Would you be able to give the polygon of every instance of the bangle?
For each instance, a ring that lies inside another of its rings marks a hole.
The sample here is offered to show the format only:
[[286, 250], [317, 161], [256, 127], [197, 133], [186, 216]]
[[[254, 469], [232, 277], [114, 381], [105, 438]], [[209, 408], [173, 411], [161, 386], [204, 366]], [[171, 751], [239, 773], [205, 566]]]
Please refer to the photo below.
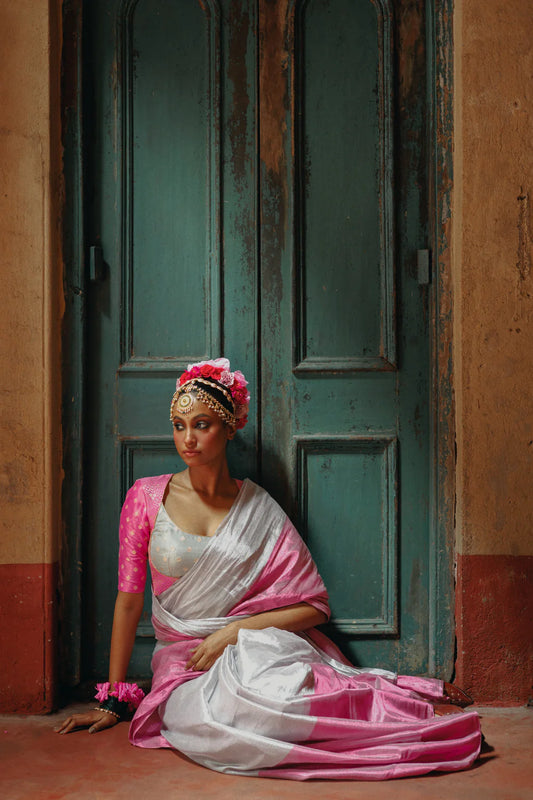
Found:
[[115, 696], [110, 695], [106, 700], [100, 702], [100, 710], [105, 711], [114, 715], [120, 720], [121, 720], [128, 710], [128, 703], [119, 701]]
[[113, 711], [102, 706], [98, 707], [94, 707], [93, 710], [103, 711], [104, 712], [110, 714], [114, 716], [120, 721], [121, 718], [120, 718], [119, 714], [114, 711]]

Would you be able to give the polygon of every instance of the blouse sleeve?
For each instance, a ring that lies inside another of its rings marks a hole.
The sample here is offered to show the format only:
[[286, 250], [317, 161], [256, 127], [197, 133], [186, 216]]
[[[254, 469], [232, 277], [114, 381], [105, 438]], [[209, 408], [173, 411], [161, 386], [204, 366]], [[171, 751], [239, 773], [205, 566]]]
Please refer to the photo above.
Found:
[[147, 572], [148, 546], [150, 535], [150, 526], [148, 518], [145, 497], [138, 480], [130, 489], [127, 494], [121, 511], [119, 531], [119, 560], [118, 587], [119, 591], [134, 593], [142, 593], [145, 587]]

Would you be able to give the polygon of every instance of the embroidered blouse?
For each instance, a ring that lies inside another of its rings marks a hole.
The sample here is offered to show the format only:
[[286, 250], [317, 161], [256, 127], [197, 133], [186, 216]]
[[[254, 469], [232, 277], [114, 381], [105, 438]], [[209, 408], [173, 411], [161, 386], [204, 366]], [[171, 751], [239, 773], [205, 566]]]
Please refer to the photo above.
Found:
[[190, 534], [183, 531], [171, 520], [163, 503], [159, 510], [150, 540], [149, 551], [150, 563], [163, 575], [175, 578], [180, 578], [198, 561], [211, 537]]

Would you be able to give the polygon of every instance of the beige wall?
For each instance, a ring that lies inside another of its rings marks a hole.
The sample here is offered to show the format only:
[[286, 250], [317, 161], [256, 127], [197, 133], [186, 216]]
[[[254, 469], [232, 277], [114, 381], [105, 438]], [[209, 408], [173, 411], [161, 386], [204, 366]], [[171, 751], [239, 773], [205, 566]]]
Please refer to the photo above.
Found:
[[61, 196], [59, 91], [61, 46], [60, 0], [0, 0], [0, 399], [0, 641], [11, 644], [0, 652], [0, 709], [37, 712], [50, 710], [54, 704], [56, 647], [57, 567], [59, 533], [60, 463], [60, 326], [61, 308], [60, 215]]
[[465, 554], [533, 555], [533, 288], [532, 261], [533, 147], [533, 0], [458, 0], [455, 12], [455, 137], [454, 212], [455, 344], [458, 462], [458, 552]]
[[533, 188], [532, 116], [533, 110], [533, 0], [457, 0], [454, 19], [455, 106], [454, 239], [454, 349], [457, 420], [457, 457], [456, 628], [457, 644], [456, 679], [480, 702], [525, 703], [532, 694], [533, 648], [533, 514], [531, 492], [533, 481], [533, 296], [531, 232], [532, 228], [531, 199]]
[[[0, 194], [1, 287], [0, 296], [0, 393], [2, 408], [0, 419], [0, 495], [2, 502], [0, 521], [0, 563], [48, 563], [56, 559], [59, 420], [58, 415], [59, 314], [59, 289], [61, 284], [57, 227], [59, 200], [58, 185], [58, 116], [59, 60], [57, 14], [59, 3], [49, 3], [42, 0], [0, 0]], [[53, 59], [50, 55], [50, 39], [54, 42]]]

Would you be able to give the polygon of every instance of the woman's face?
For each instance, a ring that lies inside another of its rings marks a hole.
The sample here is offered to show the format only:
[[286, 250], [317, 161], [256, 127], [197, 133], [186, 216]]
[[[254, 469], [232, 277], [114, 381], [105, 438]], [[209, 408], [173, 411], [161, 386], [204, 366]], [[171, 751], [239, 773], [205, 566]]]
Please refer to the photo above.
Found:
[[190, 413], [186, 414], [174, 414], [173, 419], [174, 441], [178, 454], [188, 466], [203, 466], [216, 463], [225, 457], [225, 449], [228, 440], [233, 438], [234, 430], [225, 424], [220, 416], [203, 403], [196, 400]]

